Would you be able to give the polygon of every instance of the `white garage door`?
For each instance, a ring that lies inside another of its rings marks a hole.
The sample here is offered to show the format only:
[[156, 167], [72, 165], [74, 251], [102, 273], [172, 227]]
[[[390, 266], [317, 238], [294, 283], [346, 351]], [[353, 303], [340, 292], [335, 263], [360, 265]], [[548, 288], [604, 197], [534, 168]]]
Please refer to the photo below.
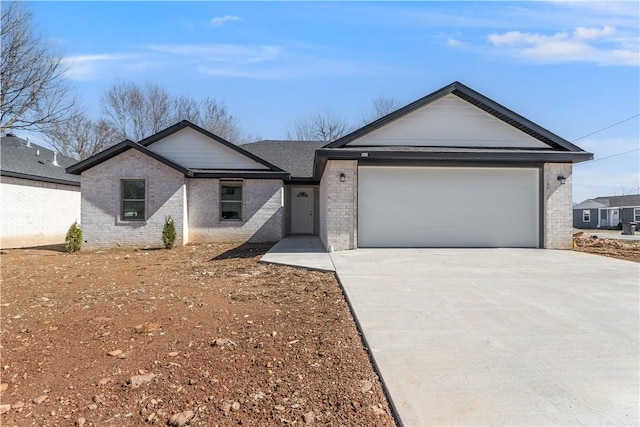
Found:
[[470, 168], [428, 167], [395, 167], [361, 166], [358, 170], [358, 247], [539, 247], [539, 170], [535, 168]]

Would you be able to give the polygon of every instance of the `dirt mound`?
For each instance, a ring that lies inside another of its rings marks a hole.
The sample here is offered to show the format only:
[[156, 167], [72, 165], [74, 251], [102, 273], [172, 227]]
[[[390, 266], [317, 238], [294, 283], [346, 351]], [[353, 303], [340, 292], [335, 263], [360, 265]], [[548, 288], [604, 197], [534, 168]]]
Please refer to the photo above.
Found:
[[574, 235], [574, 250], [602, 255], [622, 259], [640, 262], [640, 241], [632, 240], [626, 240], [599, 238], [597, 236], [589, 235], [581, 232]]

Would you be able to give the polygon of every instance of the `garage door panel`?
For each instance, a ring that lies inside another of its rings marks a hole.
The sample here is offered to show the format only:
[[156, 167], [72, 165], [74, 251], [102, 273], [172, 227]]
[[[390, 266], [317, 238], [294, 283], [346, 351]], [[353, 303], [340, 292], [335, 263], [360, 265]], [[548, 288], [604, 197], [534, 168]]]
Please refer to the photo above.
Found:
[[358, 178], [358, 246], [363, 247], [539, 247], [539, 214], [538, 169], [530, 168], [445, 168], [360, 166]]

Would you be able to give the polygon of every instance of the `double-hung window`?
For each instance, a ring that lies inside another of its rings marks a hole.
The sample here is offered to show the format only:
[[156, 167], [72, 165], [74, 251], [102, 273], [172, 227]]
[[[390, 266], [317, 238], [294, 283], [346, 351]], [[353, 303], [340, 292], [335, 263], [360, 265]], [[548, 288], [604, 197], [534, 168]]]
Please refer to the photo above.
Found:
[[640, 223], [640, 208], [634, 208], [634, 222], [639, 223]]
[[583, 210], [583, 222], [590, 222], [590, 210]]
[[146, 184], [144, 179], [129, 179], [121, 181], [121, 219], [128, 221], [142, 221], [146, 220], [145, 213]]
[[243, 218], [242, 212], [243, 198], [242, 191], [243, 193], [243, 186], [242, 181], [221, 181], [220, 186], [220, 220], [242, 220]]

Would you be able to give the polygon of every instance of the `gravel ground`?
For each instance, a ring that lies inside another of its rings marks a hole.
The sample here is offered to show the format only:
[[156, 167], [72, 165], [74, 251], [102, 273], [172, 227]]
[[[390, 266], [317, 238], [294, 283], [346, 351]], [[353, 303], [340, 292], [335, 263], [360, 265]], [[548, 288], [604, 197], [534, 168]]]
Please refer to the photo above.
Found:
[[197, 245], [165, 250], [120, 249], [64, 254], [58, 248], [2, 251], [1, 326], [1, 426], [124, 426], [135, 425], [254, 426], [307, 425], [330, 426], [395, 426], [389, 407], [342, 293], [332, 274], [258, 263], [269, 245]]

